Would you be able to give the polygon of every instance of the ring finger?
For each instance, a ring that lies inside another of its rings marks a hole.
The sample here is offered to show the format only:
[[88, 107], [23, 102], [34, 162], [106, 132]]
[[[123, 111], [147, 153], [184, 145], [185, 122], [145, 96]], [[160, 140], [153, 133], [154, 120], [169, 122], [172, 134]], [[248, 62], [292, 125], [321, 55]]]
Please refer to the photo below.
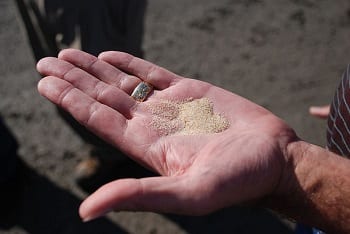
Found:
[[78, 67], [97, 78], [102, 81], [110, 85], [117, 87], [125, 92], [130, 95], [134, 89], [142, 80], [136, 76], [130, 75], [124, 72], [110, 64], [97, 58], [94, 56], [82, 51], [74, 49], [67, 49], [60, 52], [58, 56], [59, 59], [64, 60]]

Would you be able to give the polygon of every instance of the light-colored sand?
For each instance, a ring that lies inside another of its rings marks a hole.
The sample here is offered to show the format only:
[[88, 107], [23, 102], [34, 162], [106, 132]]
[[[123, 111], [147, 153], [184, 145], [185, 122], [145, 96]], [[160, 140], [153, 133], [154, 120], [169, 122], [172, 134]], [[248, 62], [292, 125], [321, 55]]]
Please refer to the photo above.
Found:
[[179, 102], [164, 100], [154, 104], [149, 104], [148, 107], [153, 115], [153, 118], [151, 122], [151, 127], [155, 128], [161, 135], [177, 134], [182, 135], [191, 135], [200, 134], [217, 133], [226, 130], [229, 126], [229, 122], [222, 114], [213, 112], [213, 105], [208, 98], [203, 98], [199, 99], [189, 99], [185, 101]]

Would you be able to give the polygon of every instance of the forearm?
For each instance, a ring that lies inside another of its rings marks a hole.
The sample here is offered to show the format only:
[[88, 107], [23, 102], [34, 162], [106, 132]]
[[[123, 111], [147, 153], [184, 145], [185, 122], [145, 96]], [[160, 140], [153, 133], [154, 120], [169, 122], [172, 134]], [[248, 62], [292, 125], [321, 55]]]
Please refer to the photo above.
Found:
[[276, 196], [269, 198], [268, 205], [269, 207], [297, 220], [303, 223], [317, 227], [329, 233], [350, 233], [350, 160], [343, 158], [328, 151], [320, 147], [301, 141], [296, 141], [288, 145], [286, 153], [288, 161], [287, 167], [284, 171], [278, 191]]

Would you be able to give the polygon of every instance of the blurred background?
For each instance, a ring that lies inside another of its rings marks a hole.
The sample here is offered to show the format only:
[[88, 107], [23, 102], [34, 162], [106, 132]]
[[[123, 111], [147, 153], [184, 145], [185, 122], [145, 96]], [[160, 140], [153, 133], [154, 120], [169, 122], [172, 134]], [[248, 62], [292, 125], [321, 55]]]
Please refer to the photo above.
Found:
[[309, 117], [308, 110], [309, 105], [322, 105], [330, 102], [341, 75], [350, 61], [350, 2], [346, 0], [231, 0], [183, 0], [113, 1], [68, 1], [0, 0], [0, 112], [1, 128], [0, 175], [7, 179], [1, 185], [0, 198], [0, 233], [151, 233], [293, 233], [294, 223], [267, 210], [241, 207], [232, 207], [204, 217], [189, 217], [136, 212], [118, 212], [86, 224], [81, 222], [78, 216], [78, 208], [82, 199], [104, 182], [119, 178], [148, 176], [153, 174], [140, 168], [118, 152], [94, 138], [78, 126], [67, 116], [38, 94], [36, 85], [41, 76], [35, 70], [35, 62], [43, 56], [56, 55], [60, 49], [68, 47], [81, 48], [97, 55], [99, 51], [115, 49], [127, 51], [155, 63], [183, 76], [207, 81], [243, 96], [263, 106], [285, 120], [305, 140], [321, 146], [325, 145], [326, 121]]

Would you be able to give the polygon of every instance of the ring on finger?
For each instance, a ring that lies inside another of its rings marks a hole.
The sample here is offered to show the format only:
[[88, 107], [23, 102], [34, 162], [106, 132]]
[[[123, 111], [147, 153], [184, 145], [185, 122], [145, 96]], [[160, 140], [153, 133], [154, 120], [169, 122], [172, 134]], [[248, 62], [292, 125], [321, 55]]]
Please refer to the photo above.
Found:
[[152, 91], [153, 90], [153, 86], [152, 85], [148, 83], [143, 81], [144, 82], [139, 83], [133, 91], [131, 95], [136, 101], [143, 102]]

